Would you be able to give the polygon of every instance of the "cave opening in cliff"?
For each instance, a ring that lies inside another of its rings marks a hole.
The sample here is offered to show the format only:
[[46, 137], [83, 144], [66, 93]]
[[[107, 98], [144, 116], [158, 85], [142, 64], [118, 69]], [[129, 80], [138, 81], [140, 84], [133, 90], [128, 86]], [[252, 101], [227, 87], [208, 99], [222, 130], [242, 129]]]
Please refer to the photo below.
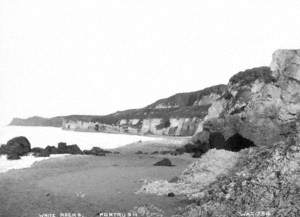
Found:
[[213, 132], [215, 133], [210, 133], [209, 138], [209, 147], [210, 149], [214, 148], [219, 149], [224, 149], [225, 145], [225, 139], [222, 133], [218, 132]]
[[225, 148], [223, 149], [227, 150], [237, 152], [243, 149], [251, 147], [255, 147], [256, 145], [250, 140], [244, 137], [237, 133], [238, 134], [235, 134], [226, 140], [225, 144]]

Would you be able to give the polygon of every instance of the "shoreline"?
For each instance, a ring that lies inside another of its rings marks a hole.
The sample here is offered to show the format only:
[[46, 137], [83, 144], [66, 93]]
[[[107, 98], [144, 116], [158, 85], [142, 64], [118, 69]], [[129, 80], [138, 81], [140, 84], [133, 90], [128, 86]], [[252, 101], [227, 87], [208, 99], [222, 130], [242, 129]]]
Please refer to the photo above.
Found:
[[[135, 142], [120, 146], [120, 147], [103, 150], [104, 151], [111, 151], [112, 153], [106, 153], [112, 155], [136, 155], [136, 151], [142, 152], [146, 154], [152, 155], [151, 152], [158, 152], [156, 156], [164, 156], [169, 153], [161, 154], [159, 152], [168, 151], [174, 151], [176, 148], [181, 146], [186, 143], [187, 140], [182, 139], [180, 140], [170, 138], [166, 139], [160, 140], [145, 141], [141, 141]], [[6, 159], [7, 155], [0, 155], [0, 160], [4, 161], [6, 164], [11, 165], [9, 169], [0, 169], [0, 175], [7, 172], [11, 170], [16, 170], [33, 167], [31, 166], [37, 162], [44, 161], [50, 159], [71, 156], [87, 156], [83, 153], [81, 154], [59, 153], [55, 154], [51, 154], [48, 156], [34, 156], [35, 152], [29, 152], [28, 154], [21, 157], [21, 159], [15, 160], [10, 160]], [[15, 163], [20, 166], [11, 166]], [[117, 154], [113, 154], [114, 151], [119, 153]], [[24, 163], [26, 166], [19, 164]], [[171, 154], [169, 157], [173, 157]], [[29, 162], [26, 161], [29, 160]], [[102, 156], [105, 157], [107, 156]]]
[[[180, 175], [185, 168], [196, 160], [187, 154], [176, 156], [168, 154], [144, 154], [140, 155], [135, 153], [136, 149], [145, 152], [150, 150], [171, 150], [186, 141], [188, 138], [155, 137], [154, 140], [133, 142], [116, 148], [105, 150], [120, 151], [120, 154], [116, 154], [110, 153], [105, 156], [84, 155], [70, 155], [63, 157], [50, 158], [44, 157], [36, 157], [38, 161], [31, 164], [29, 167], [9, 170], [0, 174], [0, 215], [13, 217], [26, 216], [38, 216], [41, 214], [56, 214], [57, 217], [61, 213], [80, 213], [87, 217], [94, 216], [100, 212], [123, 212], [127, 213], [135, 209], [143, 207], [147, 207], [154, 210], [158, 209], [163, 210], [165, 216], [170, 216], [176, 214], [177, 210], [173, 207], [185, 207], [187, 203], [186, 199], [181, 196], [176, 196], [172, 197], [143, 194], [136, 194], [143, 185], [145, 180], [153, 180], [164, 179], [169, 180]], [[169, 158], [174, 166], [170, 167], [153, 165], [164, 158]]]
[[[1, 177], [1, 174], [8, 172], [12, 170], [19, 170], [28, 168], [32, 167], [35, 163], [51, 159], [60, 158], [65, 157], [70, 155], [68, 154], [51, 154], [50, 156], [46, 157], [38, 157], [34, 156], [32, 152], [27, 155], [21, 157], [20, 159], [16, 160], [8, 160], [6, 159], [7, 155], [0, 155], [0, 167], [0, 175]], [[4, 167], [3, 164], [6, 164]]]
[[[9, 171], [0, 175], [0, 201], [4, 201], [0, 205], [0, 213], [11, 217], [28, 216], [37, 216], [41, 213], [79, 212], [88, 216], [94, 216], [98, 211], [116, 212], [129, 211], [136, 207], [151, 205], [163, 209], [166, 215], [174, 214], [174, 207], [185, 206], [184, 199], [180, 197], [165, 197], [136, 193], [143, 184], [144, 179], [169, 179], [179, 175], [188, 165], [194, 161], [190, 156], [170, 156], [171, 161], [177, 166], [171, 167], [156, 167], [152, 164], [164, 157], [159, 155], [155, 156], [149, 155], [121, 154], [117, 156], [111, 155], [103, 157], [80, 155], [71, 155], [64, 158], [49, 159], [34, 163], [30, 168]], [[10, 200], [5, 200], [5, 198], [10, 198]]]

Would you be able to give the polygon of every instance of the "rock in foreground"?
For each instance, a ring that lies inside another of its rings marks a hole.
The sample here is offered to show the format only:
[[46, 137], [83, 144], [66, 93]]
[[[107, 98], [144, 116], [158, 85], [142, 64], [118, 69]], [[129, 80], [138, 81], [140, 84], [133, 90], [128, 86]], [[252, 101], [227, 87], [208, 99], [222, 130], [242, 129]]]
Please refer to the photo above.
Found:
[[162, 160], [155, 163], [154, 166], [174, 166], [170, 160], [167, 158], [166, 158], [162, 159]]
[[22, 136], [18, 137], [16, 137], [8, 141], [6, 145], [2, 145], [0, 148], [0, 154], [5, 154], [7, 155], [7, 159], [15, 160], [16, 159], [20, 159], [20, 156], [23, 156], [27, 154], [31, 151], [31, 145], [27, 138]]
[[211, 183], [216, 180], [218, 176], [223, 174], [227, 174], [230, 170], [236, 163], [240, 155], [239, 153], [222, 150], [211, 149], [200, 158], [200, 159], [189, 166], [175, 181], [173, 180], [168, 181], [164, 180], [158, 180], [151, 182], [146, 183], [137, 193], [147, 193], [159, 195], [168, 195], [168, 193], [172, 192], [176, 195], [184, 195], [191, 199], [197, 198], [198, 194], [206, 187]]
[[106, 154], [106, 151], [98, 147], [94, 147], [90, 150], [84, 150], [83, 153], [87, 155], [103, 156], [107, 155]]

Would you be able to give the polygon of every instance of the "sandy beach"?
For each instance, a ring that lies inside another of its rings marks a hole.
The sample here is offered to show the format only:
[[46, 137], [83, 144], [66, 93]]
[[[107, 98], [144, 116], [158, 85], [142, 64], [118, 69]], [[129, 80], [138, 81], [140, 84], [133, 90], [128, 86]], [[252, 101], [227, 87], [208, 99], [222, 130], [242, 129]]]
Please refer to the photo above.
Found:
[[[180, 174], [194, 159], [187, 155], [178, 156], [162, 155], [138, 155], [131, 153], [116, 155], [108, 155], [104, 157], [88, 156], [69, 156], [37, 162], [30, 168], [9, 171], [0, 175], [0, 217], [34, 217], [43, 214], [54, 214], [58, 216], [62, 213], [79, 213], [87, 217], [96, 216], [100, 212], [127, 212], [136, 207], [148, 205], [153, 205], [158, 208], [163, 208], [164, 216], [169, 216], [175, 213], [177, 208], [185, 205], [184, 199], [179, 197], [158, 196], [134, 193], [142, 186], [144, 179], [170, 179]], [[167, 156], [175, 166], [171, 167], [156, 167], [152, 164]]]

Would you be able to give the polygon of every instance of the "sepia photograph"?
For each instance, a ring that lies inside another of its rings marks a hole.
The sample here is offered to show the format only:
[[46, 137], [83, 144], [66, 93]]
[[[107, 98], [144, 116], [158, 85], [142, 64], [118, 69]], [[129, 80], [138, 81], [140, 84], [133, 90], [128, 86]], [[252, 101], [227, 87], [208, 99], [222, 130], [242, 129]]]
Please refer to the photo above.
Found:
[[0, 0], [0, 217], [300, 217], [300, 0], [65, 0]]

